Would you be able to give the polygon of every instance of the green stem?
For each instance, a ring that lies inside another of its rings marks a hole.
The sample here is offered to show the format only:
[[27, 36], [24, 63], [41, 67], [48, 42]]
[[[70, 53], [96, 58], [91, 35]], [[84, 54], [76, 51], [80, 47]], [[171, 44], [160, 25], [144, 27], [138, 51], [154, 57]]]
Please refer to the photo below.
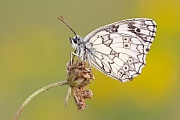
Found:
[[18, 120], [20, 115], [21, 114], [23, 110], [32, 99], [36, 96], [42, 92], [43, 92], [50, 89], [55, 87], [70, 84], [66, 81], [62, 81], [60, 82], [52, 83], [52, 84], [45, 86], [40, 89], [36, 91], [31, 95], [27, 98], [18, 110], [14, 118], [14, 120]]

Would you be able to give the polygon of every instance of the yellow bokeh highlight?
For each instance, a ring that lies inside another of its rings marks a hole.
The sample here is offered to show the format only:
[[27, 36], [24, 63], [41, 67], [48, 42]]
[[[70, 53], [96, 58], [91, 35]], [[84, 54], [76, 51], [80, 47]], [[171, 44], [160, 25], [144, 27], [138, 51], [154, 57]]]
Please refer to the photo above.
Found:
[[[180, 15], [178, 11], [179, 11], [180, 0], [153, 0], [149, 1], [145, 0], [139, 0], [136, 4], [137, 12], [140, 12], [142, 16], [147, 17], [152, 16], [152, 20], [153, 18], [157, 23], [158, 28], [160, 27], [163, 31], [161, 32], [167, 32], [165, 33], [171, 34], [175, 32], [179, 29], [179, 23], [180, 19], [179, 15]], [[143, 6], [145, 7], [142, 7]]]

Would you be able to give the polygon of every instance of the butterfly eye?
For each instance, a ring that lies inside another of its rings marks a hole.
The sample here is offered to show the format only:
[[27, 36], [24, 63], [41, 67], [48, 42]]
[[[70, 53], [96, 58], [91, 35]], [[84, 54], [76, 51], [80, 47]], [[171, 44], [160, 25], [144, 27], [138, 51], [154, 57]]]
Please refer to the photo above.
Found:
[[80, 38], [77, 36], [76, 35], [73, 39], [73, 43], [77, 44], [79, 42]]
[[73, 39], [73, 41], [76, 45], [78, 41], [78, 39], [74, 38], [76, 39]]
[[74, 39], [74, 43], [76, 43], [77, 44], [79, 40], [79, 38], [75, 38], [77, 39]]

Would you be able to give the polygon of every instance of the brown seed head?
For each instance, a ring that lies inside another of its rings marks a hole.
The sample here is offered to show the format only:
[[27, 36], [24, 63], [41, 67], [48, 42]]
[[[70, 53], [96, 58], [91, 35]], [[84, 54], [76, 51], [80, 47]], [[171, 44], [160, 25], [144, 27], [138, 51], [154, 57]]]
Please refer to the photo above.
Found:
[[[85, 99], [91, 99], [93, 94], [91, 90], [87, 90], [85, 87], [91, 83], [91, 82], [94, 78], [92, 71], [92, 70], [89, 66], [88, 67], [84, 61], [79, 61], [80, 60], [76, 61], [76, 62], [72, 64], [68, 64], [67, 67], [67, 81], [69, 82], [71, 89], [71, 94], [72, 94], [77, 106], [78, 110], [84, 110], [85, 107], [86, 109]], [[66, 100], [65, 103], [67, 102]]]

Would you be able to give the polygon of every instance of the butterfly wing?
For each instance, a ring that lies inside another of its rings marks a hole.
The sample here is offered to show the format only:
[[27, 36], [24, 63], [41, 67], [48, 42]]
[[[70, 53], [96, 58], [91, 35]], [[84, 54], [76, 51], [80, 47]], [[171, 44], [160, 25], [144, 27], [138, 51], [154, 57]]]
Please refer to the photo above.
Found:
[[123, 82], [131, 80], [131, 79], [140, 74], [143, 67], [145, 66], [146, 62], [145, 60], [146, 56], [150, 49], [150, 47], [155, 37], [157, 25], [156, 24], [152, 19], [139, 18], [137, 19], [130, 19], [124, 20], [107, 25], [99, 28], [93, 31], [85, 37], [84, 41], [87, 49], [88, 54], [87, 54], [89, 62], [95, 67], [107, 75], [112, 77]]

